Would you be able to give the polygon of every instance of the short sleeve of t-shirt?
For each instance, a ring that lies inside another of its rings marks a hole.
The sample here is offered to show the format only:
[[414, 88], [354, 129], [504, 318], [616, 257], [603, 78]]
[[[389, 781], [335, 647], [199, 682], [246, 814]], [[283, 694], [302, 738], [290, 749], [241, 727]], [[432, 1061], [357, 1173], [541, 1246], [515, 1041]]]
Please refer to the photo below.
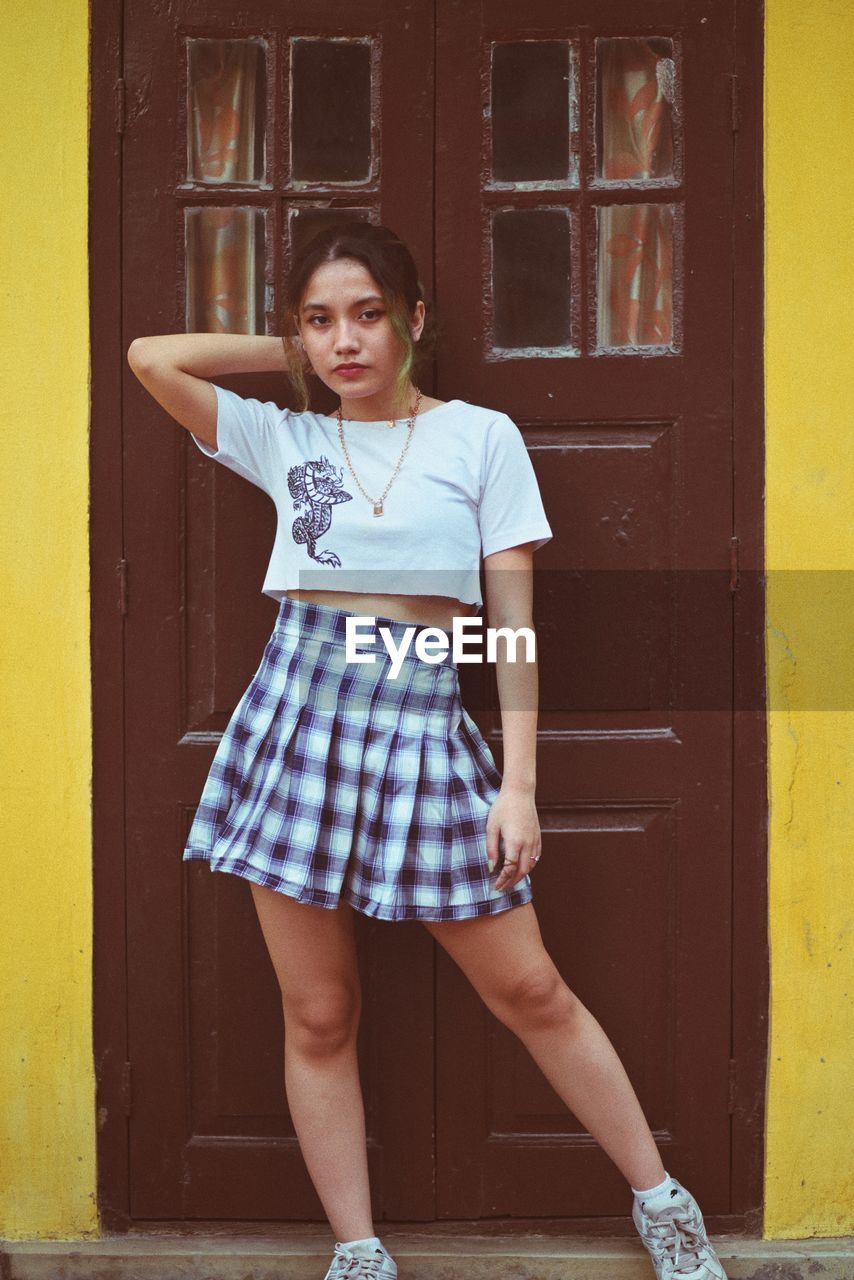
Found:
[[481, 466], [481, 482], [478, 515], [483, 556], [524, 543], [533, 542], [535, 551], [552, 538], [553, 534], [545, 513], [535, 472], [519, 427], [505, 414], [498, 414], [489, 425], [485, 433]]
[[256, 399], [242, 397], [228, 389], [212, 383], [217, 396], [217, 450], [213, 449], [191, 432], [193, 440], [202, 452], [270, 494], [273, 479], [281, 470], [278, 435], [283, 430], [282, 419], [288, 411], [280, 408], [272, 401], [264, 403]]

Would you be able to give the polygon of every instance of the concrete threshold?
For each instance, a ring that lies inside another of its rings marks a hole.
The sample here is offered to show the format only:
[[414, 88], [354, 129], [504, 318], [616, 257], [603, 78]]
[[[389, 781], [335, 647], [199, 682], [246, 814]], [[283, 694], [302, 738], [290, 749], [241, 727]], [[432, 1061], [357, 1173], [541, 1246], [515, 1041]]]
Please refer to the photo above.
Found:
[[[326, 1229], [273, 1236], [159, 1236], [148, 1234], [124, 1234], [91, 1241], [0, 1241], [0, 1280], [324, 1280], [335, 1243]], [[399, 1280], [654, 1280], [653, 1267], [639, 1240], [527, 1234], [523, 1236], [432, 1235], [384, 1230], [379, 1223], [379, 1235], [398, 1264]], [[793, 1241], [710, 1235], [730, 1280], [854, 1280], [854, 1237]]]

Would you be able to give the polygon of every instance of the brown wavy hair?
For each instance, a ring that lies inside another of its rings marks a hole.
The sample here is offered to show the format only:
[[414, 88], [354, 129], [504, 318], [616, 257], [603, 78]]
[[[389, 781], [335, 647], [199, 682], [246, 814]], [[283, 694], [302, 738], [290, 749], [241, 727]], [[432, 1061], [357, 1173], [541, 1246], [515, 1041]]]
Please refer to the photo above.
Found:
[[[401, 359], [395, 390], [395, 401], [403, 398], [410, 378], [433, 358], [439, 334], [434, 305], [427, 300], [414, 260], [407, 246], [390, 227], [352, 218], [329, 226], [313, 237], [295, 254], [288, 276], [284, 300], [283, 335], [293, 341], [285, 343], [288, 377], [301, 401], [299, 411], [304, 412], [310, 408], [310, 394], [306, 381], [309, 363], [300, 338], [297, 319], [307, 287], [315, 270], [322, 264], [344, 258], [351, 258], [363, 263], [376, 282], [384, 299], [390, 323], [401, 344]], [[410, 326], [413, 312], [419, 299], [425, 303], [425, 317], [421, 335], [417, 341], [413, 339]]]

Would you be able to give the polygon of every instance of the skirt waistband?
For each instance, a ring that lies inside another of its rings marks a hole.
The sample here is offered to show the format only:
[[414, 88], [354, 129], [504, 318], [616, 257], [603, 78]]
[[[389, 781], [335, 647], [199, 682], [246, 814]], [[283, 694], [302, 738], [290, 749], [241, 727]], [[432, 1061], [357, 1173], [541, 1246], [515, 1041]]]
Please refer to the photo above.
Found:
[[[275, 626], [275, 631], [290, 632], [305, 642], [314, 639], [340, 644], [342, 652], [346, 644], [348, 619], [359, 617], [371, 620], [360, 624], [354, 638], [355, 651], [376, 653], [378, 658], [387, 653], [384, 637], [380, 634], [379, 627], [386, 627], [396, 649], [406, 642], [408, 630], [410, 635], [404, 661], [430, 667], [449, 667], [456, 670], [457, 665], [453, 657], [452, 638], [448, 633], [448, 649], [444, 654], [437, 647], [436, 627], [415, 622], [407, 622], [381, 615], [357, 612], [297, 599], [286, 595], [281, 599]], [[428, 662], [420, 658], [416, 652], [416, 641], [422, 632], [432, 633], [427, 637], [432, 660]]]

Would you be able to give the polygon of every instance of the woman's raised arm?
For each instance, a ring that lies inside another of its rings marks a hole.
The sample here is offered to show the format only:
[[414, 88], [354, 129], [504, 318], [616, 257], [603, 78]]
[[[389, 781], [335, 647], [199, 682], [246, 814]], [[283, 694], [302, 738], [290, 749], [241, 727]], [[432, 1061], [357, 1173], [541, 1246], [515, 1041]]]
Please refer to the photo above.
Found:
[[217, 408], [216, 394], [207, 379], [222, 374], [241, 372], [281, 372], [286, 369], [285, 350], [282, 337], [199, 333], [142, 336], [131, 343], [127, 353], [128, 363], [142, 385], [180, 425], [190, 430], [213, 449], [217, 448], [216, 418]]

